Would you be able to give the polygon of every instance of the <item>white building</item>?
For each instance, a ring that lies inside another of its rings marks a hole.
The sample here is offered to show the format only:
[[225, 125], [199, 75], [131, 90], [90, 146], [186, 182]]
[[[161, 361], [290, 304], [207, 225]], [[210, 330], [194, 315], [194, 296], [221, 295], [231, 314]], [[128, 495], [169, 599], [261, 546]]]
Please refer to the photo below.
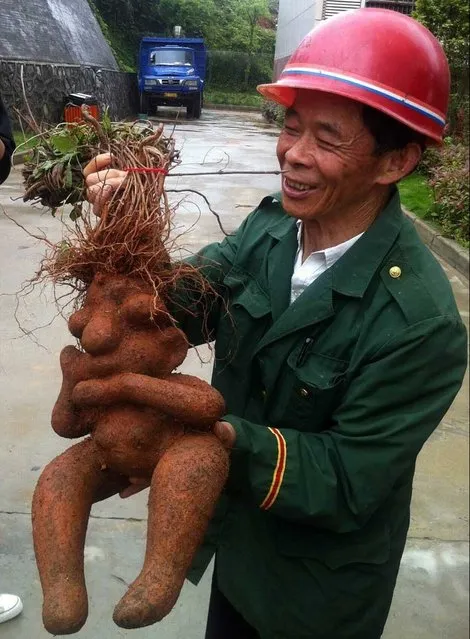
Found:
[[377, 7], [396, 10], [409, 15], [414, 8], [415, 0], [280, 0], [279, 6], [278, 25], [275, 58], [274, 77], [277, 78], [287, 62], [289, 58], [304, 36], [321, 21], [330, 17], [342, 11], [367, 7]]

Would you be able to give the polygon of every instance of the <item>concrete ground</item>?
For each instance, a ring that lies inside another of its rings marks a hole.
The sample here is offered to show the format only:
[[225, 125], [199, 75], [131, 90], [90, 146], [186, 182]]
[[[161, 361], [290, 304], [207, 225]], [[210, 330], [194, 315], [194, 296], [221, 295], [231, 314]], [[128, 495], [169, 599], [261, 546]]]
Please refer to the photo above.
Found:
[[[56, 437], [50, 427], [50, 415], [61, 381], [58, 360], [60, 349], [71, 340], [63, 319], [57, 316], [50, 289], [37, 290], [27, 297], [15, 295], [37, 268], [44, 247], [0, 213], [0, 299], [2, 320], [0, 326], [0, 417], [2, 440], [0, 451], [0, 592], [15, 592], [23, 598], [25, 612], [18, 618], [0, 626], [0, 639], [43, 639], [49, 636], [42, 627], [40, 613], [41, 597], [31, 540], [30, 507], [33, 489], [42, 468], [51, 458], [69, 446], [69, 442]], [[447, 416], [420, 455], [415, 482], [412, 525], [392, 609], [384, 639], [466, 639], [468, 635], [468, 465], [468, 378]], [[210, 573], [197, 588], [187, 584], [175, 609], [161, 624], [135, 632], [118, 629], [111, 620], [113, 607], [141, 567], [145, 538], [146, 497], [144, 493], [129, 500], [111, 499], [93, 508], [86, 548], [86, 566], [90, 600], [90, 614], [86, 627], [76, 635], [80, 639], [115, 639], [133, 636], [137, 639], [202, 639], [207, 608]], [[205, 111], [200, 122], [179, 122], [175, 133], [184, 163], [180, 171], [213, 170], [276, 170], [275, 150], [276, 130], [264, 124], [257, 115]], [[249, 176], [174, 178], [167, 182], [170, 189], [192, 188], [202, 191], [222, 218], [226, 231], [232, 231], [265, 194], [279, 189], [278, 176]], [[209, 213], [203, 200], [195, 194], [173, 193], [172, 198], [181, 201], [175, 223], [182, 231], [196, 224], [183, 241], [190, 251], [222, 237], [214, 216]], [[59, 220], [16, 199], [21, 196], [21, 175], [18, 168], [0, 189], [0, 205], [19, 223], [37, 234], [37, 229], [56, 241], [61, 235]], [[468, 283], [443, 263], [452, 284], [465, 322], [469, 326]], [[188, 372], [210, 379], [210, 352], [202, 348], [198, 354], [192, 353], [183, 368]]]

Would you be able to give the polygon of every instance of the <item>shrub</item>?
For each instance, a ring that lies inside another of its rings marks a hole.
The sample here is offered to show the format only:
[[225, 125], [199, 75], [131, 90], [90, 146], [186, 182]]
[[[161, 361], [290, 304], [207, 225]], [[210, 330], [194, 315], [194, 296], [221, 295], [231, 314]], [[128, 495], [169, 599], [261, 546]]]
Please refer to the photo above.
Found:
[[282, 126], [284, 119], [285, 112], [285, 108], [271, 101], [265, 100], [262, 105], [262, 114], [265, 119], [270, 123], [274, 123], [278, 125], [278, 126]]
[[440, 155], [441, 159], [440, 165], [431, 170], [431, 177], [430, 184], [433, 190], [434, 198], [434, 204], [429, 215], [443, 230], [445, 234], [467, 246], [469, 245], [469, 161], [468, 148], [462, 144], [448, 144], [443, 147]]
[[437, 147], [427, 147], [422, 156], [421, 160], [417, 168], [417, 172], [424, 176], [429, 177], [431, 176], [433, 171], [442, 164], [441, 148]]
[[468, 87], [467, 90], [467, 94], [451, 93], [448, 113], [449, 131], [452, 136], [468, 144], [469, 140], [470, 106], [469, 102]]
[[208, 88], [205, 92], [205, 98], [206, 104], [211, 104], [248, 107], [259, 109], [262, 103], [262, 99], [261, 95], [254, 93], [235, 92], [215, 90]]
[[[215, 89], [221, 89], [237, 91], [250, 91], [255, 90], [257, 85], [270, 82], [272, 75], [272, 67], [273, 63], [272, 56], [257, 54], [250, 55], [244, 52], [230, 51], [210, 50], [208, 53], [207, 76], [207, 83], [210, 88]], [[247, 69], [249, 71], [248, 78], [246, 78]]]

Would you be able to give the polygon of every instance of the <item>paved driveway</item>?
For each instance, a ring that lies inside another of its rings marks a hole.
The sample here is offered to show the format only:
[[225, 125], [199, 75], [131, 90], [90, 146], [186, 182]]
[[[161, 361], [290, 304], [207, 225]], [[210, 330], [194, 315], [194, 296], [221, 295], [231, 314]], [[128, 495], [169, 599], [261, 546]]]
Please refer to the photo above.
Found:
[[[26, 608], [20, 618], [0, 626], [0, 639], [43, 639], [49, 636], [42, 628], [40, 617], [41, 596], [31, 541], [30, 506], [32, 491], [42, 467], [70, 444], [54, 435], [48, 422], [60, 383], [58, 356], [62, 347], [71, 341], [63, 320], [57, 315], [49, 288], [21, 299], [13, 295], [36, 270], [42, 251], [41, 245], [0, 214], [0, 390], [0, 418], [2, 442], [0, 449], [0, 590], [21, 594]], [[442, 424], [420, 456], [416, 478], [412, 527], [385, 639], [467, 639], [468, 627], [468, 381]], [[144, 494], [128, 500], [111, 499], [93, 509], [86, 549], [86, 566], [90, 600], [90, 615], [86, 627], [75, 636], [80, 639], [117, 639], [125, 636], [137, 639], [202, 639], [207, 605], [210, 577], [209, 573], [197, 589], [188, 583], [174, 611], [160, 625], [137, 631], [121, 631], [111, 620], [113, 606], [140, 569], [144, 551], [146, 506]], [[275, 154], [276, 130], [264, 124], [256, 115], [206, 111], [199, 122], [181, 122], [175, 130], [184, 163], [180, 171], [215, 170], [276, 170]], [[226, 231], [232, 231], [265, 194], [279, 189], [279, 177], [263, 175], [174, 178], [167, 183], [170, 189], [192, 188], [203, 192], [221, 215]], [[175, 222], [182, 231], [190, 229], [185, 238], [186, 248], [191, 251], [222, 237], [215, 218], [198, 195], [177, 193], [171, 196], [180, 203]], [[60, 223], [48, 214], [12, 199], [21, 196], [21, 176], [17, 169], [0, 191], [0, 203], [15, 219], [30, 230], [38, 228], [54, 240], [60, 237]], [[209, 350], [202, 348], [198, 354], [192, 353], [185, 365], [185, 370], [209, 380], [211, 367]], [[453, 269], [445, 267], [456, 293], [462, 313], [468, 326], [468, 285]], [[19, 323], [24, 330], [38, 329], [29, 338], [20, 331]]]

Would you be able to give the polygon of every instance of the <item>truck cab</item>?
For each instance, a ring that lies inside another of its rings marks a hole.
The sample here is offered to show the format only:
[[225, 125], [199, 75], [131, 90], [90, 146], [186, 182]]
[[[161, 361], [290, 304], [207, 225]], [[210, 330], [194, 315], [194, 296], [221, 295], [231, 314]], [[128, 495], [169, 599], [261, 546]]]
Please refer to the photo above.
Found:
[[141, 40], [139, 58], [138, 81], [141, 113], [151, 114], [157, 110], [158, 106], [182, 106], [187, 108], [187, 118], [199, 118], [201, 114], [206, 68], [206, 49], [203, 40], [198, 38], [166, 38], [146, 37]]

